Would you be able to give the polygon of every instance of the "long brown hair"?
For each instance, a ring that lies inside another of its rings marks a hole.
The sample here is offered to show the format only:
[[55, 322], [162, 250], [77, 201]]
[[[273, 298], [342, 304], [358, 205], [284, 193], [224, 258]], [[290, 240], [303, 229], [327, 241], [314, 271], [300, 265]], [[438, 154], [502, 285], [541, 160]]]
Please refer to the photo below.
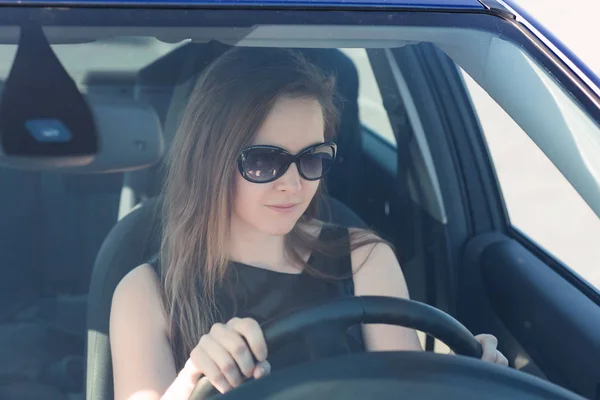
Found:
[[[192, 93], [167, 158], [167, 173], [163, 196], [163, 234], [160, 259], [163, 302], [169, 323], [168, 332], [177, 366], [182, 366], [199, 339], [219, 317], [215, 300], [215, 288], [226, 276], [229, 264], [228, 255], [229, 222], [232, 208], [234, 175], [237, 171], [236, 161], [241, 150], [252, 142], [254, 136], [277, 100], [283, 96], [313, 98], [319, 101], [323, 111], [326, 141], [334, 137], [338, 119], [334, 80], [305, 59], [300, 53], [285, 49], [235, 48], [223, 54], [204, 71]], [[331, 252], [335, 246], [325, 246], [297, 225], [286, 237], [286, 252], [293, 262], [315, 275], [325, 277], [307, 264], [300, 255], [300, 251]], [[302, 219], [308, 221], [317, 217], [318, 192]], [[361, 240], [352, 240], [352, 247], [377, 241], [372, 235]]]

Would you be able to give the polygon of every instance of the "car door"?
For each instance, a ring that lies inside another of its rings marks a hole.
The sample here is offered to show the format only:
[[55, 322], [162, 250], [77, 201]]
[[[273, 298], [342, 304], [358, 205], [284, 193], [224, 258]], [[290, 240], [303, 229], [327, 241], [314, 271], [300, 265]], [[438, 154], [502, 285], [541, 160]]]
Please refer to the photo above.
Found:
[[[476, 67], [469, 56], [441, 46], [442, 52], [419, 48], [416, 60], [421, 68], [410, 84], [423, 100], [418, 105], [422, 118], [430, 111], [440, 123], [440, 141], [428, 140], [433, 150], [447, 146], [454, 159], [452, 164], [435, 159], [438, 171], [454, 169], [459, 186], [441, 185], [444, 199], [459, 198], [467, 223], [464, 234], [468, 239], [460, 249], [456, 262], [450, 261], [450, 278], [443, 289], [452, 294], [446, 297], [439, 286], [436, 290], [438, 303], [447, 300], [445, 306], [475, 333], [490, 332], [499, 337], [501, 350], [507, 355], [514, 367], [542, 376], [588, 398], [599, 398], [600, 394], [600, 272], [598, 248], [600, 237], [600, 99], [591, 79], [582, 78], [574, 65], [551, 51], [546, 39], [541, 40], [510, 14], [497, 14], [498, 24], [502, 26], [502, 36], [491, 39], [484, 75]], [[393, 54], [400, 69], [410, 68], [405, 54], [397, 51]], [[457, 235], [458, 226], [451, 221], [444, 229]], [[417, 87], [418, 78], [426, 79], [427, 83]]]

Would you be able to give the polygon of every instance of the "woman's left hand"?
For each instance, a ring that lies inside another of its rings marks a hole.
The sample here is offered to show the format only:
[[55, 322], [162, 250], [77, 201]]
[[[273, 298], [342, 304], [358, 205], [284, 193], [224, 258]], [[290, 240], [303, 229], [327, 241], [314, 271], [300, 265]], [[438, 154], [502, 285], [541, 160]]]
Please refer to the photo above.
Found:
[[488, 334], [481, 334], [474, 337], [481, 344], [483, 352], [481, 359], [483, 361], [508, 366], [508, 361], [506, 357], [497, 349], [498, 341], [496, 337], [492, 335]]

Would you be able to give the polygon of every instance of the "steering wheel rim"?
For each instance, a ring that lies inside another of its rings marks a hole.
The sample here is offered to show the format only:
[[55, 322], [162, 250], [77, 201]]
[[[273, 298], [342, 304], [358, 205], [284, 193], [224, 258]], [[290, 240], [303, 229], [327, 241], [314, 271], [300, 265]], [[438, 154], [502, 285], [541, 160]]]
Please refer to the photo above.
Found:
[[384, 296], [350, 296], [339, 298], [312, 306], [293, 311], [263, 325], [263, 332], [269, 349], [276, 350], [288, 340], [312, 328], [326, 324], [331, 327], [342, 331], [356, 324], [387, 324], [411, 328], [429, 334], [445, 343], [449, 348], [457, 354], [480, 359], [482, 355], [482, 349], [480, 344], [469, 330], [453, 317], [438, 309], [423, 303], [411, 300]]
[[[383, 296], [349, 296], [335, 299], [296, 310], [263, 324], [262, 328], [269, 351], [275, 351], [287, 341], [314, 327], [326, 325], [341, 331], [359, 323], [368, 324], [387, 324], [411, 328], [429, 334], [443, 342], [458, 355], [476, 358], [481, 358], [482, 352], [481, 346], [467, 328], [451, 316], [440, 310], [423, 303], [412, 300]], [[201, 400], [216, 392], [210, 382], [204, 377], [199, 380], [189, 399], [194, 400]]]

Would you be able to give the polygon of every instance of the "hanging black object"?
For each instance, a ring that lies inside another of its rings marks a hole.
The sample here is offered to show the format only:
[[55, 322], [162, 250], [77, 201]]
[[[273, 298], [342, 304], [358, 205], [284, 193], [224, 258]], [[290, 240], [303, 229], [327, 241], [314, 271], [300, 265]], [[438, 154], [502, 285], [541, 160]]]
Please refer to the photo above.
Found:
[[53, 166], [89, 164], [98, 150], [97, 132], [92, 112], [79, 90], [52, 50], [40, 26], [30, 25], [21, 27], [21, 34], [19, 44], [13, 65], [5, 84], [0, 104], [0, 153], [0, 157], [7, 158], [26, 157], [29, 163], [42, 165], [46, 162], [51, 162]]

